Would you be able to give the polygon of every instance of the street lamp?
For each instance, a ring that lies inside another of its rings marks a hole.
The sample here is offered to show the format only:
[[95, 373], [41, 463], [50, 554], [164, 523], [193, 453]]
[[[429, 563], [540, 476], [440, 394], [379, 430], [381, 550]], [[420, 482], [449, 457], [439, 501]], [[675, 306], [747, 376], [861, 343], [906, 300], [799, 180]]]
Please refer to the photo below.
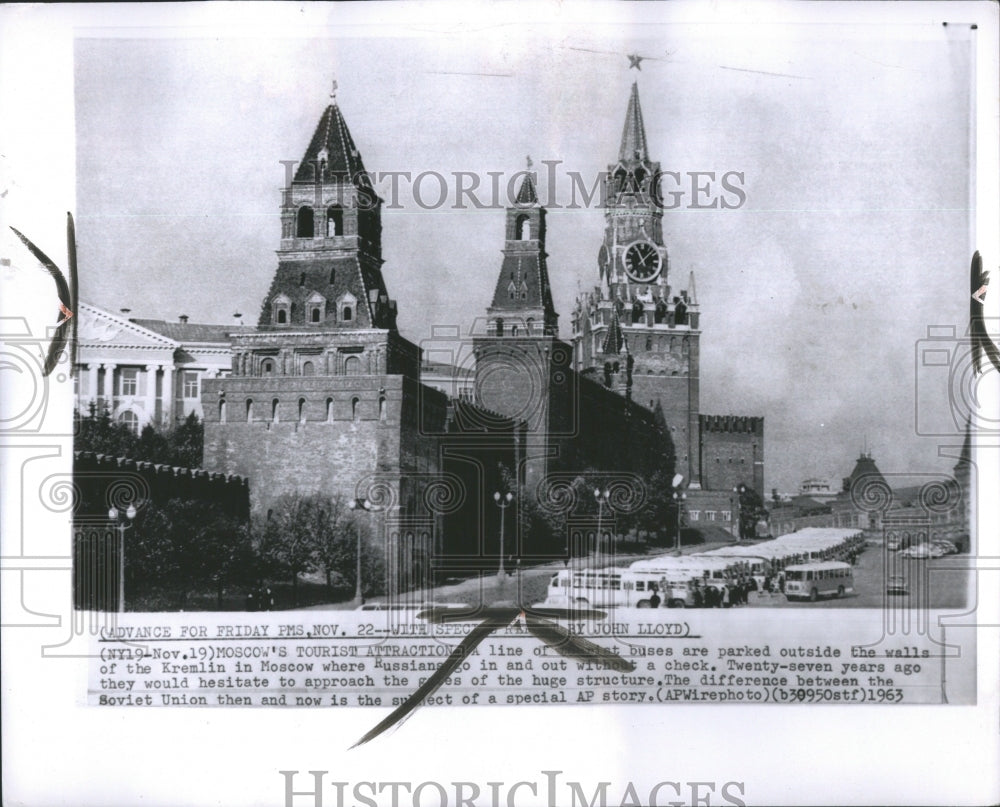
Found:
[[505, 510], [512, 502], [514, 498], [513, 493], [507, 492], [504, 496], [499, 492], [495, 492], [493, 496], [495, 503], [500, 509], [500, 528], [499, 537], [500, 555], [498, 575], [498, 581], [502, 584], [505, 573], [504, 566], [504, 522]]
[[680, 554], [681, 546], [681, 527], [684, 502], [686, 499], [686, 493], [681, 491], [675, 490], [672, 495], [677, 507], [677, 514], [676, 537], [675, 554]]
[[594, 496], [599, 508], [598, 517], [597, 533], [595, 551], [595, 568], [600, 568], [601, 564], [600, 551], [602, 532], [602, 524], [603, 506], [608, 503], [610, 493], [609, 489], [601, 490], [595, 487]]
[[108, 510], [109, 521], [117, 525], [119, 531], [118, 586], [118, 605], [117, 610], [120, 614], [125, 612], [125, 535], [126, 529], [134, 525], [126, 522], [133, 522], [137, 514], [137, 510], [134, 503], [130, 503], [123, 515], [114, 505]]
[[[361, 534], [356, 523], [355, 525], [356, 539], [356, 588], [355, 597], [358, 605], [364, 605], [362, 586], [362, 549]], [[366, 499], [354, 499], [347, 504], [350, 510], [362, 509], [371, 514], [373, 510], [371, 502]]]
[[681, 537], [681, 528], [683, 503], [686, 498], [686, 493], [681, 490], [685, 477], [682, 474], [678, 473], [674, 475], [671, 485], [673, 489], [672, 498], [676, 502], [677, 508], [676, 542], [675, 553], [680, 555]]

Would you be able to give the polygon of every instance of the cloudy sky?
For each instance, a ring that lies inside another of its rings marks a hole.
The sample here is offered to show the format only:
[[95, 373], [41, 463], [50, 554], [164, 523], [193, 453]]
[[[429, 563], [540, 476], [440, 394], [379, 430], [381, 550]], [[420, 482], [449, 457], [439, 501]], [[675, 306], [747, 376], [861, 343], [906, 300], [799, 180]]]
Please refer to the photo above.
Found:
[[[661, 26], [491, 26], [470, 34], [357, 35], [349, 29], [317, 38], [80, 38], [75, 51], [78, 233], [83, 298], [113, 310], [128, 306], [132, 316], [230, 323], [234, 312], [255, 323], [277, 259], [282, 160], [300, 160], [337, 78], [338, 101], [369, 171], [456, 172], [521, 171], [529, 153], [536, 164], [558, 159], [555, 200], [568, 203], [568, 171], [592, 180], [616, 157], [630, 84], [638, 82], [651, 156], [669, 171], [743, 172], [746, 203], [739, 209], [688, 210], [690, 195], [664, 217], [664, 233], [675, 278], [694, 270], [702, 312], [702, 412], [766, 417], [766, 486], [792, 491], [808, 476], [838, 480], [849, 473], [865, 439], [883, 471], [941, 472], [953, 463], [936, 458], [939, 439], [917, 435], [916, 388], [928, 422], [948, 421], [948, 386], [938, 367], [915, 370], [915, 350], [930, 326], [962, 326], [968, 311], [967, 269], [973, 238], [970, 212], [970, 33], [936, 26], [757, 25], [697, 27], [665, 19]], [[463, 335], [490, 302], [503, 246], [503, 209], [452, 209], [453, 195], [438, 209], [421, 209], [404, 183], [397, 208], [383, 212], [385, 275], [390, 293], [400, 301], [400, 331], [419, 343], [438, 325], [460, 326]], [[564, 339], [577, 292], [595, 284], [604, 217], [597, 207], [549, 213], [549, 269]], [[630, 71], [625, 53], [654, 56]], [[436, 182], [421, 187], [433, 199]]]

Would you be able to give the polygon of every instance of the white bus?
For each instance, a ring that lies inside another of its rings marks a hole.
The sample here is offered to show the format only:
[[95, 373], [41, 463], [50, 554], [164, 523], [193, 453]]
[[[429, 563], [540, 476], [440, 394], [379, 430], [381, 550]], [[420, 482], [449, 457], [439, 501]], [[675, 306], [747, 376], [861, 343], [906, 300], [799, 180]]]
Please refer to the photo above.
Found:
[[636, 561], [631, 564], [630, 569], [637, 572], [665, 574], [671, 576], [693, 577], [699, 580], [702, 586], [709, 586], [721, 589], [725, 586], [735, 584], [740, 577], [749, 574], [749, 563], [744, 558], [718, 557], [706, 555], [672, 556], [668, 555]]
[[594, 570], [562, 570], [552, 576], [544, 605], [566, 607], [573, 605], [582, 606], [651, 608], [654, 594], [658, 597], [660, 607], [691, 607], [701, 602], [700, 590], [703, 584], [695, 575], [687, 572], [641, 571], [618, 568], [607, 568]]
[[791, 565], [785, 568], [785, 595], [787, 600], [804, 599], [815, 601], [821, 596], [835, 596], [840, 597], [853, 592], [853, 568], [849, 563], [834, 561]]

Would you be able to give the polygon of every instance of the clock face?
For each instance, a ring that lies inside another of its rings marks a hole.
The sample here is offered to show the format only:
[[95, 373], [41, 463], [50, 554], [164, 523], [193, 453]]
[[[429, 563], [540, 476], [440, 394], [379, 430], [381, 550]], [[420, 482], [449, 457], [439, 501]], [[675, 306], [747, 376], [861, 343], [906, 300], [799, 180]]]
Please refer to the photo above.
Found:
[[648, 241], [640, 241], [629, 246], [625, 252], [624, 261], [627, 274], [634, 280], [641, 282], [646, 282], [655, 278], [660, 272], [661, 258], [654, 244]]

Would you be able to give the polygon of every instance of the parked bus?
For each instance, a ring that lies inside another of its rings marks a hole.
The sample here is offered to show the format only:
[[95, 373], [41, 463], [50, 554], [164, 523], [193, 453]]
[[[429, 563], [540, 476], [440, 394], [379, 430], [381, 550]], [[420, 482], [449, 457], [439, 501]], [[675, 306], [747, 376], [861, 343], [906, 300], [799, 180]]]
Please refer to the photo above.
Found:
[[572, 604], [580, 606], [650, 608], [654, 593], [659, 597], [661, 607], [691, 607], [701, 602], [700, 590], [703, 584], [695, 575], [685, 570], [679, 572], [649, 571], [637, 571], [619, 568], [607, 568], [594, 570], [562, 570], [552, 576], [544, 605], [567, 607]]
[[848, 593], [852, 593], [854, 589], [852, 566], [848, 563], [836, 561], [821, 562], [792, 565], [785, 568], [785, 595], [787, 600], [804, 599], [815, 601], [821, 596], [834, 596], [841, 597]]
[[675, 556], [667, 555], [633, 562], [629, 568], [633, 571], [698, 579], [702, 586], [711, 586], [719, 589], [735, 583], [739, 578], [749, 574], [749, 565], [746, 560], [741, 558], [715, 557], [708, 555], [695, 555]]

